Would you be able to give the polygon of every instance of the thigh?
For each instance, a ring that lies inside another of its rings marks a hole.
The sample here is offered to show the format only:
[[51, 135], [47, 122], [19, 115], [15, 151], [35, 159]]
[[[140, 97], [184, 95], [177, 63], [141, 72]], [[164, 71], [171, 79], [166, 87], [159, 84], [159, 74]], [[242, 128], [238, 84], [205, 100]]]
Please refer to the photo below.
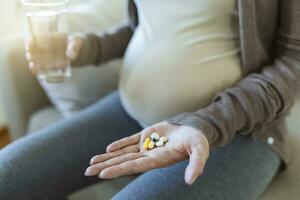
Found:
[[126, 114], [122, 107], [117, 93], [113, 93], [99, 102], [75, 116], [25, 137], [13, 143], [4, 149], [0, 151], [0, 199], [12, 200], [53, 199], [57, 200], [62, 199], [74, 191], [97, 181], [96, 177], [85, 177], [84, 172], [89, 163], [90, 158], [94, 155], [105, 152], [106, 145], [115, 140], [132, 134], [141, 130], [140, 126]]
[[245, 136], [237, 136], [228, 146], [213, 150], [205, 167], [204, 174], [196, 180], [196, 181], [191, 187], [184, 183], [184, 173], [189, 161], [184, 161], [175, 165], [166, 168], [153, 170], [140, 176], [126, 187], [114, 197], [114, 200], [135, 200], [133, 199], [142, 200], [169, 200], [196, 200], [194, 199], [204, 200], [256, 200], [267, 187], [276, 173], [280, 165], [280, 160], [275, 153], [272, 152], [269, 147], [257, 141], [251, 139]]

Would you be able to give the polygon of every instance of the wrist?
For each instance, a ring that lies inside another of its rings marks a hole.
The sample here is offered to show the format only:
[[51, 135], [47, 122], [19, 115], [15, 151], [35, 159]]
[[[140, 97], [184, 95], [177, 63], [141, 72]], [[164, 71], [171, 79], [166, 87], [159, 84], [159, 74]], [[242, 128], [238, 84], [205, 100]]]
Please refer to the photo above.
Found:
[[194, 128], [200, 131], [207, 141], [209, 145], [210, 149], [214, 148], [216, 145], [215, 141], [218, 139], [216, 139], [217, 135], [217, 129], [211, 124], [207, 121], [203, 119], [200, 117], [193, 115], [189, 113], [183, 113], [167, 120], [168, 123], [176, 125], [186, 126]]
[[77, 37], [78, 41], [79, 39], [81, 43], [79, 50], [78, 48], [78, 54], [75, 59], [72, 59], [71, 62], [72, 66], [76, 67], [80, 67], [88, 65], [95, 64], [97, 58], [97, 54], [98, 50], [95, 49], [95, 45], [91, 39], [89, 35], [80, 34], [73, 37]]

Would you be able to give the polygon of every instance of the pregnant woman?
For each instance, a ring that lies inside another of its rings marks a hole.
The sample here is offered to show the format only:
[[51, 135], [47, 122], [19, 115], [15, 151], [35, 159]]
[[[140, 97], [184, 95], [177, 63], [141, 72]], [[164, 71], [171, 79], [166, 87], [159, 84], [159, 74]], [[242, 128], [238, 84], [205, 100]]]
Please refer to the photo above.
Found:
[[[268, 186], [280, 168], [287, 165], [290, 160], [284, 118], [292, 106], [300, 87], [300, 0], [294, 0], [163, 0], [129, 0], [129, 22], [109, 33], [97, 34], [85, 34], [69, 37], [67, 55], [72, 61], [74, 66], [103, 63], [124, 56], [124, 65], [121, 75], [119, 91], [111, 94], [77, 115], [16, 141], [0, 152], [0, 200], [55, 200], [64, 199], [75, 191], [104, 179], [111, 179], [127, 175], [138, 174], [139, 176], [112, 198], [116, 200], [166, 200], [203, 199], [216, 200], [256, 200]], [[154, 132], [167, 137], [169, 141], [164, 146], [145, 150], [143, 144], [145, 139]], [[27, 56], [31, 64], [38, 58], [29, 44]]]

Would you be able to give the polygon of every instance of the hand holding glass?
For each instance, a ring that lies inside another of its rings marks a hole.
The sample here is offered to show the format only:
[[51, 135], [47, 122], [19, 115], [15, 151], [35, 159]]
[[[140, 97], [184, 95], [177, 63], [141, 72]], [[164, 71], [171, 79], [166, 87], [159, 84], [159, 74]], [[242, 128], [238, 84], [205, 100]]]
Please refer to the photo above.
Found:
[[29, 62], [30, 71], [40, 79], [49, 82], [61, 82], [72, 76], [71, 75], [71, 71], [70, 60], [77, 58], [81, 43], [78, 38], [68, 35], [64, 16], [67, 0], [61, 0], [52, 1], [48, 0], [42, 1], [30, 0], [24, 0], [23, 4], [27, 8], [26, 13], [26, 35], [25, 39], [26, 49], [26, 57]]

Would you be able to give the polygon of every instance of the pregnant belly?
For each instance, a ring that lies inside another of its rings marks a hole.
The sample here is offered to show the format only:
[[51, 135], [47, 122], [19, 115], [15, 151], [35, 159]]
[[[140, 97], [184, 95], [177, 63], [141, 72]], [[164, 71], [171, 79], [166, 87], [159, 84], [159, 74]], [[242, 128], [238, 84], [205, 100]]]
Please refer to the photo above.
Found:
[[125, 56], [124, 65], [119, 86], [121, 99], [123, 105], [128, 113], [144, 127], [153, 124], [180, 113], [185, 112], [191, 112], [207, 106], [216, 93], [236, 83], [241, 78], [241, 70], [239, 60], [237, 55], [228, 56], [203, 62], [193, 59], [193, 52], [185, 51], [180, 52], [177, 47], [175, 52], [171, 50], [173, 44], [170, 43], [165, 50], [166, 44], [161, 44], [155, 48], [147, 48], [143, 51], [136, 46], [133, 49], [130, 45], [128, 51]]

